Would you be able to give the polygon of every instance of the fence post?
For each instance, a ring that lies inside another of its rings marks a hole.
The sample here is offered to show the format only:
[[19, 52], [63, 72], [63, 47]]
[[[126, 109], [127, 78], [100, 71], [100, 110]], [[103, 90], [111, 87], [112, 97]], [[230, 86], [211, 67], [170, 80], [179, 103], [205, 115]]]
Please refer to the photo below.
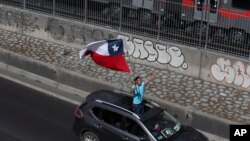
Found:
[[207, 50], [207, 45], [210, 38], [209, 37], [209, 29], [210, 31], [209, 27], [210, 23], [209, 25], [209, 20], [207, 23], [206, 35], [205, 40], [205, 45], [204, 50]]
[[122, 10], [122, 0], [120, 0], [120, 13], [119, 26], [118, 32], [122, 31], [121, 30], [122, 22], [122, 13], [123, 15]]
[[56, 8], [55, 5], [56, 7], [55, 0], [53, 0], [53, 17], [55, 14], [56, 9], [54, 8]]
[[26, 7], [26, 0], [23, 0], [23, 8], [25, 11]]
[[[209, 29], [210, 31], [209, 27], [210, 23], [209, 25], [210, 21], [209, 18], [210, 20], [210, 11], [209, 13], [210, 9], [209, 7], [207, 17], [208, 19], [206, 25], [207, 23], [206, 28], [207, 26], [206, 31], [205, 44], [204, 50], [207, 50], [207, 46], [209, 39]], [[207, 6], [208, 4], [208, 0], [206, 4]]]
[[84, 23], [88, 22], [87, 21], [87, 7], [88, 3], [87, 0], [84, 0], [85, 4], [84, 5]]
[[159, 14], [158, 18], [159, 16], [158, 21], [158, 27], [157, 36], [157, 40], [159, 40], [160, 36], [161, 22], [161, 15], [163, 11], [164, 13], [164, 9], [160, 6], [162, 6], [161, 3], [161, 1], [159, 7], [160, 7]]
[[[204, 46], [205, 50], [206, 50], [207, 43], [206, 45], [207, 41], [207, 39], [208, 29], [209, 31], [208, 26], [209, 26], [208, 23], [210, 21], [205, 19], [208, 18], [209, 20], [209, 17], [207, 17], [207, 13], [206, 9], [204, 10], [202, 6], [202, 10], [201, 21], [199, 25], [198, 25], [200, 30], [199, 35], [199, 46], [201, 49], [202, 45], [202, 35], [203, 37], [202, 32], [202, 27], [203, 23], [207, 25], [205, 39], [205, 46], [204, 44], [205, 48]], [[208, 5], [209, 3], [209, 1], [206, 1], [205, 5]], [[204, 21], [206, 22], [203, 22]]]

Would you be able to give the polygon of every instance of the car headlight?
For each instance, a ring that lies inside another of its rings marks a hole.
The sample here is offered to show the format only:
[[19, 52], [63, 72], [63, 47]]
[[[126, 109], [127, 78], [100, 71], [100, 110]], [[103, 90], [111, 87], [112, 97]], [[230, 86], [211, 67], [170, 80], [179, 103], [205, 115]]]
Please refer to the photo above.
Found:
[[170, 136], [174, 134], [174, 133], [171, 129], [167, 129], [163, 132], [165, 132], [165, 135]]
[[181, 127], [181, 125], [182, 124], [178, 123], [174, 126], [174, 130], [177, 131], [179, 131]]

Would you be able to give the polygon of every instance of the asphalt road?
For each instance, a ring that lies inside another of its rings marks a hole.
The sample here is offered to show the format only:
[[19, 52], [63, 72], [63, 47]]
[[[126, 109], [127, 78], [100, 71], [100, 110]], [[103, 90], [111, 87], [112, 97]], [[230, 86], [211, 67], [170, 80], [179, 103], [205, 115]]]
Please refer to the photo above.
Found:
[[67, 102], [58, 99], [51, 96], [46, 95], [42, 93], [5, 79], [0, 77], [0, 140], [3, 141], [54, 141], [58, 140], [63, 141], [77, 141], [77, 137], [73, 134], [72, 125], [74, 120], [73, 111], [76, 106]]

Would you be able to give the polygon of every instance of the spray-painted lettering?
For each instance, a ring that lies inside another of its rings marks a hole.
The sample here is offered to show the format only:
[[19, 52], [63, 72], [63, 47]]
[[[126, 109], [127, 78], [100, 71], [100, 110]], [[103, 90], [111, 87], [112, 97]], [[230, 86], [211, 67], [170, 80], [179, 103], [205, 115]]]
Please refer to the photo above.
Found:
[[250, 86], [250, 65], [244, 65], [244, 63], [240, 61], [237, 61], [232, 64], [231, 61], [221, 57], [219, 59], [218, 57], [216, 64], [213, 64], [211, 68], [211, 73], [216, 80], [221, 81], [225, 80], [225, 82], [229, 84], [233, 84], [237, 86], [245, 88], [249, 88]]
[[177, 68], [182, 67], [183, 69], [187, 69], [188, 67], [187, 63], [185, 62], [185, 58], [182, 52], [178, 47], [172, 46], [167, 46], [160, 44], [156, 44], [154, 47], [154, 43], [151, 41], [147, 40], [145, 41], [141, 39], [135, 37], [131, 39], [129, 36], [123, 35], [118, 35], [118, 37], [116, 38], [123, 39], [125, 48], [125, 52], [130, 56], [137, 59], [146, 60], [149, 62], [157, 62], [161, 64], [168, 64], [173, 67]]

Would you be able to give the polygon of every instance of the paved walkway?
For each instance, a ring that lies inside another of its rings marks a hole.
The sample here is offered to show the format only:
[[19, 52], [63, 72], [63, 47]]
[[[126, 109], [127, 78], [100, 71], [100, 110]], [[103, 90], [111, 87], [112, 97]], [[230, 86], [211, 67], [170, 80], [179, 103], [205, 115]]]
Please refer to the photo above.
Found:
[[[153, 97], [168, 101], [173, 102], [186, 107], [190, 107], [201, 111], [237, 122], [250, 123], [250, 109], [249, 105], [250, 99], [250, 93], [235, 89], [235, 88], [228, 87], [205, 81], [192, 77], [165, 70], [155, 69], [156, 70], [154, 79], [149, 84], [146, 88], [146, 94]], [[79, 50], [77, 49], [48, 42], [38, 39], [3, 30], [0, 30], [0, 47], [26, 56], [48, 63], [57, 65], [73, 71], [77, 72], [122, 86], [127, 88], [130, 87], [131, 81], [130, 74], [107, 70], [95, 65], [90, 58], [86, 58], [83, 60], [79, 60], [78, 54]], [[153, 70], [153, 68], [140, 64], [128, 63], [134, 73], [132, 77], [139, 75], [145, 77], [150, 70]]]

